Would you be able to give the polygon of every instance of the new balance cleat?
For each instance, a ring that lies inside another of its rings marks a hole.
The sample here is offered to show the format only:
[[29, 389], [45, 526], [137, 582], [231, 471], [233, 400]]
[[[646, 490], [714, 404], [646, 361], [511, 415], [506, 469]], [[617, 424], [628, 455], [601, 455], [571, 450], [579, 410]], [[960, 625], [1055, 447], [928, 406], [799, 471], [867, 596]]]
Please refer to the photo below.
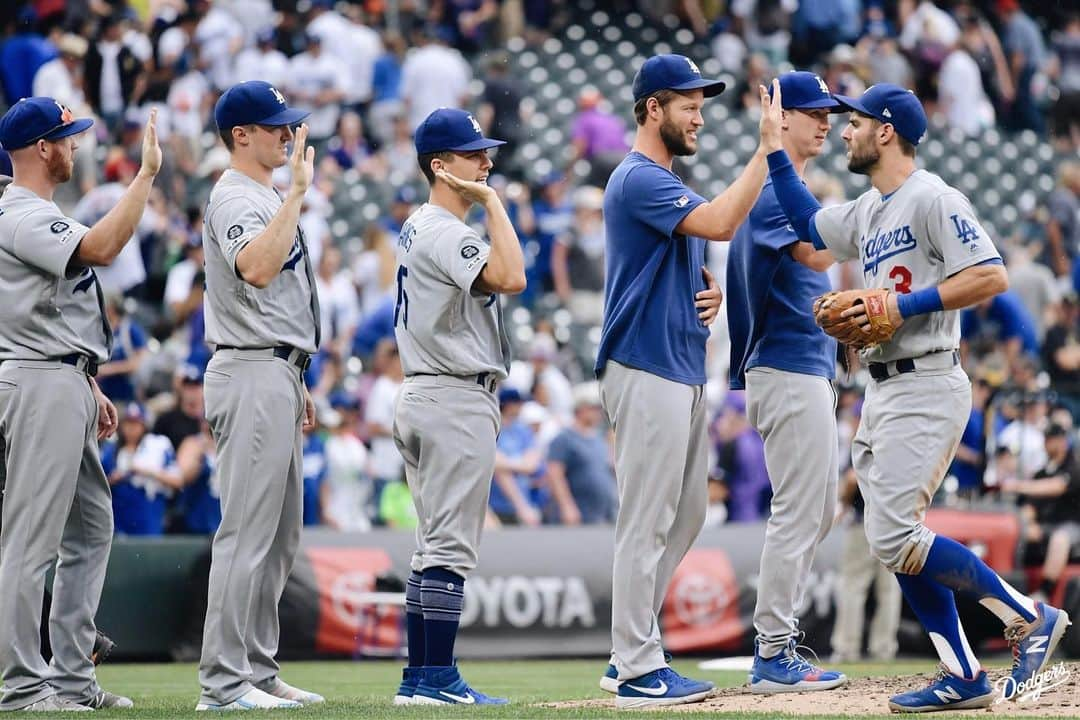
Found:
[[461, 677], [456, 666], [431, 666], [423, 668], [422, 677], [413, 695], [411, 704], [444, 705], [504, 705], [509, 703], [509, 699], [488, 696], [471, 688]]
[[[601, 690], [613, 694], [617, 693], [619, 684], [618, 677], [618, 672], [614, 664], [609, 664], [604, 675], [600, 678], [599, 685]], [[668, 652], [664, 650], [664, 662], [670, 664], [673, 656]]]
[[70, 701], [54, 695], [49, 696], [21, 708], [18, 710], [28, 712], [88, 712], [93, 711], [93, 708]]
[[[1012, 648], [1013, 660], [1011, 675], [1015, 688], [1037, 676], [1045, 667], [1071, 622], [1067, 613], [1039, 601], [1036, 605], [1037, 616], [1035, 620], [1029, 623], [1023, 622], [1015, 623], [1005, 628], [1005, 636]], [[1016, 698], [1019, 693], [1014, 693], [1011, 697]]]
[[615, 702], [617, 708], [639, 708], [693, 703], [702, 701], [712, 692], [714, 685], [710, 682], [699, 681], [684, 677], [666, 666], [636, 678], [627, 680], [619, 684]]
[[326, 698], [316, 693], [300, 689], [290, 685], [279, 678], [276, 677], [268, 681], [261, 683], [255, 687], [276, 698], [294, 701], [302, 705], [312, 705], [324, 703]]
[[196, 711], [233, 711], [300, 708], [301, 704], [297, 701], [279, 698], [253, 687], [238, 698], [228, 703], [221, 704], [201, 702], [197, 704]]
[[81, 700], [75, 701], [79, 704], [95, 710], [102, 709], [124, 709], [133, 708], [134, 704], [131, 699], [104, 690], [100, 690], [95, 696], [85, 701]]
[[794, 637], [785, 649], [771, 658], [763, 658], [756, 652], [749, 679], [751, 693], [764, 694], [826, 690], [834, 688], [845, 683], [847, 679], [843, 673], [819, 668], [799, 654]]
[[893, 696], [887, 704], [893, 712], [904, 713], [912, 713], [981, 708], [985, 708], [993, 704], [997, 696], [988, 679], [986, 672], [982, 671], [972, 680], [965, 679], [952, 674], [942, 664], [936, 677], [926, 688]]
[[402, 672], [402, 680], [396, 693], [393, 700], [393, 705], [405, 705], [412, 704], [416, 689], [423, 677], [424, 671], [424, 667], [414, 667], [406, 666]]

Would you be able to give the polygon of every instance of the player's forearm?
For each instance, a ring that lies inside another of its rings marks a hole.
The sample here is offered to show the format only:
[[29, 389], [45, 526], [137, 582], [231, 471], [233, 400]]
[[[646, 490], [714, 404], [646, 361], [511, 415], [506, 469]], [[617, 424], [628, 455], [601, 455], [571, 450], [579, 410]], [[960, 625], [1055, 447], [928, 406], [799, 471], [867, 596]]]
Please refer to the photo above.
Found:
[[825, 271], [835, 263], [835, 259], [831, 251], [827, 250], [816, 250], [810, 241], [800, 241], [793, 244], [791, 250], [792, 258], [798, 262], [811, 269], [820, 272]]
[[265, 288], [281, 270], [294, 244], [303, 199], [303, 195], [290, 190], [283, 203], [266, 228], [237, 254], [236, 267], [241, 276], [246, 282], [259, 288]]
[[84, 235], [76, 252], [76, 256], [83, 265], [102, 266], [111, 264], [132, 237], [143, 214], [153, 183], [154, 175], [140, 171], [114, 207]]
[[484, 205], [487, 217], [487, 228], [490, 241], [490, 252], [485, 267], [481, 272], [480, 279], [486, 291], [507, 294], [516, 294], [522, 292], [526, 285], [524, 258], [517, 234], [506, 212], [498, 198], [494, 196]]
[[813, 241], [813, 247], [819, 250], [826, 249], [820, 244], [820, 237], [815, 241], [813, 226], [813, 218], [817, 211], [821, 209], [820, 203], [806, 187], [797, 173], [786, 151], [781, 150], [770, 154], [767, 159], [770, 176], [773, 182], [776, 197], [780, 206], [795, 232], [796, 236], [802, 240]]
[[760, 195], [768, 170], [764, 151], [760, 148], [751, 158], [738, 178], [723, 192], [707, 204], [704, 220], [708, 226], [705, 233], [692, 232], [693, 235], [716, 241], [729, 241], [737, 229], [746, 219]]
[[1003, 265], [995, 264], [985, 264], [967, 268], [947, 279], [937, 286], [944, 310], [958, 310], [974, 305], [991, 298], [1007, 290], [1009, 285], [1007, 273]]

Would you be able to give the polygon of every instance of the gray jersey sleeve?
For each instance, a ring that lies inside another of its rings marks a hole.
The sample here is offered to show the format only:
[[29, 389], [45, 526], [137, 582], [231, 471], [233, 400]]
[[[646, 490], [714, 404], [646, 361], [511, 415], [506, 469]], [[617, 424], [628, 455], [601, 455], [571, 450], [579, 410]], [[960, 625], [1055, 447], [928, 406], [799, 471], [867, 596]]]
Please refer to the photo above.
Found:
[[838, 262], [859, 257], [860, 250], [857, 213], [859, 198], [842, 204], [820, 209], [812, 220], [822, 240]]
[[439, 238], [432, 250], [432, 261], [455, 285], [468, 292], [485, 265], [490, 253], [490, 246], [482, 240], [472, 229], [463, 226], [463, 232], [457, 237], [450, 235]]
[[940, 195], [930, 206], [927, 218], [928, 240], [932, 249], [941, 259], [945, 267], [945, 276], [951, 276], [966, 268], [1000, 256], [990, 236], [977, 220], [968, 199], [958, 191]]
[[241, 195], [229, 198], [216, 206], [210, 213], [207, 221], [210, 225], [211, 237], [215, 238], [220, 246], [223, 254], [235, 272], [237, 256], [253, 239], [265, 229], [266, 223], [259, 217], [258, 208], [250, 199]]
[[71, 218], [67, 217], [50, 204], [42, 203], [34, 212], [27, 214], [20, 224], [13, 238], [14, 255], [24, 262], [57, 277], [71, 277], [82, 272], [83, 267], [69, 268], [72, 257], [89, 228]]

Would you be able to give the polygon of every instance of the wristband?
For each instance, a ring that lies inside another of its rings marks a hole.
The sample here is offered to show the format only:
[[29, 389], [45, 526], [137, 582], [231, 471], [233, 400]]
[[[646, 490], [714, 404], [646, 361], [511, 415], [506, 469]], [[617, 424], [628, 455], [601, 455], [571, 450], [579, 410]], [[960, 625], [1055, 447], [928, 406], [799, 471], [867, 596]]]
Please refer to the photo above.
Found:
[[910, 293], [897, 295], [897, 302], [898, 310], [902, 318], [944, 310], [938, 286], [933, 286]]

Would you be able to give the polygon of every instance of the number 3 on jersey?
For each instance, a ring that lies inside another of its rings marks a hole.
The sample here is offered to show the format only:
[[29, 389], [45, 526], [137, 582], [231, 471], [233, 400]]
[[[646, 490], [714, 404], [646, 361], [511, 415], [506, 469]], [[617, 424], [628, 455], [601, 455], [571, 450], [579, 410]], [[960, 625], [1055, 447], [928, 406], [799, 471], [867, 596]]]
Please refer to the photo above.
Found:
[[407, 329], [408, 317], [408, 296], [404, 286], [404, 280], [408, 275], [408, 270], [406, 266], [402, 265], [398, 268], [397, 277], [397, 297], [394, 315], [394, 327], [396, 328], [400, 319], [403, 327]]
[[901, 294], [906, 294], [911, 292], [912, 273], [906, 266], [898, 265], [893, 267], [889, 274], [889, 278], [894, 281], [894, 291]]

